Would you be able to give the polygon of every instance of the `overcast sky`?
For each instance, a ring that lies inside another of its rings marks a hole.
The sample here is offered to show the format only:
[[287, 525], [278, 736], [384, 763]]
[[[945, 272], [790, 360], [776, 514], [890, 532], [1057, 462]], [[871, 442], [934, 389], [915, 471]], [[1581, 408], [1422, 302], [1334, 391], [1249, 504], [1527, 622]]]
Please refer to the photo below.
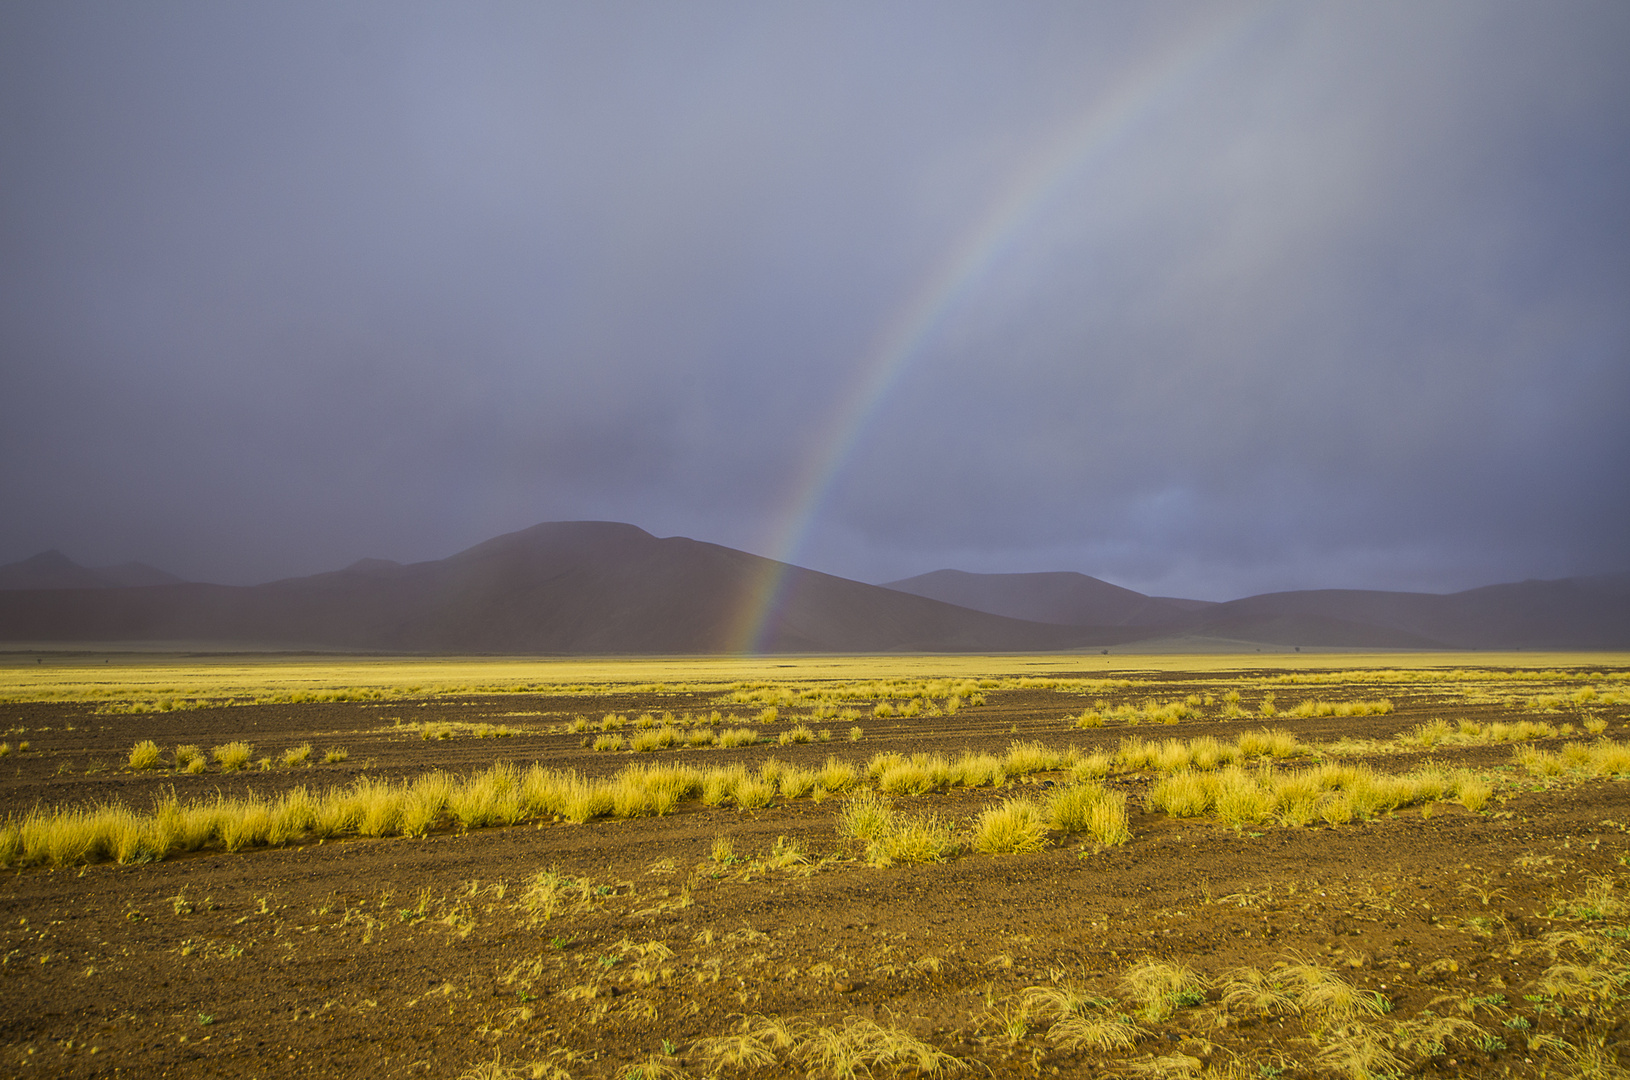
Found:
[[1502, 581], [1630, 569], [1630, 11], [1623, 2], [1322, 4], [844, 3], [17, 3], [0, 5], [0, 563], [57, 547], [87, 566], [139, 559], [196, 580], [248, 583], [336, 568], [364, 556], [425, 560], [542, 520], [611, 519], [742, 548], [872, 582], [949, 567], [978, 571], [1077, 570], [1147, 592], [1218, 599], [1277, 589], [1342, 586], [1446, 591]]

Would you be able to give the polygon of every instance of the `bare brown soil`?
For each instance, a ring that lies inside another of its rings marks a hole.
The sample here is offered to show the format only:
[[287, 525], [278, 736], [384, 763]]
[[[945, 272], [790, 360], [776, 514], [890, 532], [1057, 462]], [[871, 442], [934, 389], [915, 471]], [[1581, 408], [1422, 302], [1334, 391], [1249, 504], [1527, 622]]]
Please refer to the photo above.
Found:
[[[858, 1015], [901, 1029], [991, 1075], [1212, 1074], [1300, 1077], [1335, 1075], [1319, 1058], [1332, 1038], [1299, 1016], [1255, 1017], [1225, 1008], [1216, 989], [1162, 1021], [1138, 1021], [1147, 1035], [1130, 1051], [1067, 1050], [1048, 1037], [1049, 1021], [1018, 1008], [1024, 988], [1071, 981], [1105, 997], [1125, 997], [1120, 977], [1145, 958], [1187, 963], [1209, 979], [1299, 956], [1391, 1001], [1390, 1021], [1435, 1014], [1471, 1017], [1490, 1037], [1410, 1060], [1411, 1073], [1474, 1076], [1569, 1075], [1562, 1058], [1526, 1049], [1533, 1034], [1550, 1034], [1630, 1065], [1630, 1020], [1602, 1003], [1535, 1000], [1537, 979], [1556, 960], [1539, 939], [1579, 924], [1565, 904], [1603, 876], [1622, 899], [1630, 854], [1630, 784], [1613, 781], [1514, 784], [1480, 814], [1450, 804], [1338, 827], [1236, 829], [1141, 811], [1142, 775], [1109, 780], [1132, 793], [1132, 842], [1105, 850], [1072, 838], [1030, 856], [962, 854], [943, 864], [870, 868], [834, 828], [839, 799], [800, 799], [749, 812], [687, 803], [671, 816], [578, 825], [549, 821], [481, 831], [172, 858], [154, 865], [15, 870], [0, 880], [0, 1074], [21, 1076], [330, 1077], [456, 1076], [484, 1062], [552, 1064], [574, 1077], [618, 1077], [650, 1057], [694, 1077], [713, 1072], [694, 1045], [756, 1014], [834, 1027]], [[0, 705], [0, 724], [30, 747], [0, 760], [0, 813], [116, 798], [140, 807], [171, 785], [182, 797], [345, 783], [360, 775], [395, 776], [537, 761], [603, 775], [636, 761], [819, 763], [833, 753], [861, 764], [880, 750], [1003, 750], [1016, 738], [1114, 748], [1126, 728], [1070, 731], [1063, 717], [1081, 704], [1043, 691], [991, 693], [990, 704], [944, 717], [860, 721], [865, 738], [846, 742], [847, 722], [831, 721], [832, 743], [597, 754], [559, 727], [577, 714], [721, 708], [708, 695], [588, 699], [515, 695], [423, 702], [268, 705], [145, 715], [97, 715], [89, 704]], [[205, 747], [243, 738], [265, 756], [310, 741], [312, 767], [197, 776], [120, 771], [132, 743], [142, 738]], [[1502, 719], [1499, 708], [1393, 694], [1395, 715], [1273, 721], [1306, 741], [1389, 737], [1432, 717]], [[527, 880], [548, 867], [595, 887], [541, 923], [520, 905]], [[392, 727], [395, 721], [495, 722], [534, 732], [501, 739], [426, 740]], [[1430, 760], [1493, 771], [1510, 764], [1510, 748], [1440, 749], [1430, 755], [1385, 755], [1372, 763], [1392, 772]], [[1009, 792], [982, 788], [899, 800], [962, 821]], [[1255, 724], [1207, 722], [1138, 728], [1144, 737], [1228, 736]], [[813, 861], [772, 870], [759, 865], [783, 836]], [[1173, 676], [1163, 693], [1220, 690], [1211, 676]], [[776, 1076], [805, 1071], [786, 1062], [719, 1075]], [[711, 859], [715, 837], [729, 838], [738, 862]], [[344, 764], [319, 763], [331, 745], [350, 751]]]

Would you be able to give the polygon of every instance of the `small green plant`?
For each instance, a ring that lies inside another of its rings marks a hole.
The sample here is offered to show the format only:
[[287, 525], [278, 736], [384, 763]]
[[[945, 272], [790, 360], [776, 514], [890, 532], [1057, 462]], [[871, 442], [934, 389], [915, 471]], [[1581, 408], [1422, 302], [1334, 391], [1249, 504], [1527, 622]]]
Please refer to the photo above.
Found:
[[1199, 1004], [1205, 1000], [1205, 983], [1195, 971], [1187, 965], [1150, 960], [1136, 965], [1123, 976], [1121, 984], [1128, 997], [1139, 1003], [1141, 1018], [1153, 1022], [1165, 1021], [1178, 1009]]
[[197, 1021], [200, 1026], [212, 1026], [215, 1022], [216, 1018], [213, 1014], [199, 1013], [197, 1016]]
[[712, 842], [710, 853], [710, 858], [717, 866], [728, 866], [733, 864], [737, 861], [732, 842], [729, 838], [720, 836], [715, 838]]
[[859, 726], [853, 726], [849, 729], [848, 736], [850, 742], [857, 742], [861, 740], [864, 734], [863, 728]]

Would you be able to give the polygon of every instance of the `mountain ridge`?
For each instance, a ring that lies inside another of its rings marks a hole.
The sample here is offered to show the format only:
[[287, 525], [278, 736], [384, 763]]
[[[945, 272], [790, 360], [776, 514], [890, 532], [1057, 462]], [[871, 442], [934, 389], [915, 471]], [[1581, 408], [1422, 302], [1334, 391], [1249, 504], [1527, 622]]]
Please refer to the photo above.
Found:
[[132, 561], [105, 567], [91, 568], [81, 566], [56, 548], [16, 562], [0, 566], [0, 590], [18, 590], [80, 588], [123, 588], [178, 584], [184, 583], [184, 579], [149, 565]]
[[404, 565], [365, 559], [344, 569], [254, 586], [177, 585], [150, 589], [66, 589], [0, 592], [0, 641], [176, 640], [238, 642], [378, 651], [572, 654], [712, 654], [731, 651], [766, 588], [778, 582], [780, 601], [760, 637], [769, 652], [1042, 651], [1122, 641], [1117, 632], [1036, 624], [954, 606], [779, 563], [740, 551], [683, 537], [658, 538], [630, 524], [558, 521], [495, 537], [440, 560]]
[[[55, 551], [0, 568], [0, 581], [25, 581], [0, 588], [0, 642], [180, 641], [373, 652], [650, 655], [718, 654], [739, 651], [750, 634], [764, 652], [995, 652], [1088, 649], [1195, 638], [1300, 647], [1415, 649], [1630, 649], [1630, 573], [1513, 583], [1443, 594], [1353, 590], [1300, 590], [1214, 602], [1148, 596], [1080, 573], [978, 574], [946, 569], [882, 585], [865, 584], [686, 537], [659, 538], [633, 525], [614, 522], [547, 522], [478, 543], [444, 558], [409, 564], [367, 557], [337, 570], [243, 587], [169, 581], [120, 585], [108, 571], [83, 568]], [[125, 564], [127, 580], [144, 581], [141, 564]]]

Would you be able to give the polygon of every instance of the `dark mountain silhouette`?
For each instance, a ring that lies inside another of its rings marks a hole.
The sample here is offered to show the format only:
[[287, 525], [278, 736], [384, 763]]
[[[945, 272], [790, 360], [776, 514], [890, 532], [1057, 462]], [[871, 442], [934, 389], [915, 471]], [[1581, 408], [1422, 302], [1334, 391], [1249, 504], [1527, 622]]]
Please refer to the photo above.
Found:
[[1271, 593], [1220, 603], [1151, 597], [1079, 574], [972, 574], [946, 570], [892, 583], [888, 587], [958, 603], [971, 608], [1032, 620], [1086, 626], [1132, 626], [1148, 631], [1140, 636], [1198, 636], [1267, 644], [1365, 648], [1546, 649], [1630, 648], [1630, 573], [1488, 586], [1447, 595], [1360, 590], [1314, 590]]
[[[786, 565], [729, 548], [678, 537], [661, 539], [633, 526], [602, 522], [547, 523], [490, 540], [445, 559], [408, 565], [380, 559], [363, 559], [341, 570], [247, 587], [166, 582], [130, 587], [164, 573], [136, 564], [90, 571], [54, 551], [0, 569], [0, 640], [18, 642], [168, 641], [262, 647], [398, 652], [565, 654], [709, 654], [752, 646], [773, 652], [1047, 651], [1191, 638], [1287, 646], [1376, 648], [1583, 649], [1630, 648], [1630, 575], [1523, 582], [1445, 595], [1351, 590], [1288, 591], [1221, 603], [1150, 597], [1078, 573], [987, 575], [942, 571], [879, 587]], [[750, 634], [752, 619], [772, 591], [776, 601], [758, 633]]]
[[0, 594], [0, 641], [183, 641], [387, 651], [576, 654], [713, 654], [740, 647], [749, 616], [764, 592], [780, 580], [779, 600], [758, 641], [768, 651], [998, 651], [1059, 649], [1124, 641], [1134, 634], [1023, 622], [794, 567], [723, 547], [683, 538], [659, 539], [629, 524], [580, 522], [548, 523], [490, 540], [446, 559], [409, 565], [366, 559], [339, 571], [248, 587], [188, 584], [117, 590], [80, 588]]
[[1215, 606], [1209, 602], [1150, 597], [1077, 572], [1056, 572], [1011, 574], [979, 574], [953, 570], [942, 570], [888, 583], [884, 587], [983, 611], [1026, 620], [1072, 626], [1127, 627], [1165, 626], [1183, 622], [1190, 614]]
[[0, 590], [40, 589], [107, 588], [134, 587], [182, 583], [183, 579], [142, 563], [132, 562], [94, 569], [81, 566], [59, 551], [50, 550], [18, 562], [0, 566]]
[[[1205, 625], [1213, 627], [1265, 625], [1277, 621], [1317, 617], [1415, 636], [1456, 648], [1495, 649], [1545, 648], [1582, 649], [1630, 647], [1630, 573], [1488, 586], [1450, 594], [1435, 594], [1350, 590], [1315, 590], [1264, 594], [1218, 605], [1204, 614]], [[1311, 641], [1306, 644], [1335, 644]]]

